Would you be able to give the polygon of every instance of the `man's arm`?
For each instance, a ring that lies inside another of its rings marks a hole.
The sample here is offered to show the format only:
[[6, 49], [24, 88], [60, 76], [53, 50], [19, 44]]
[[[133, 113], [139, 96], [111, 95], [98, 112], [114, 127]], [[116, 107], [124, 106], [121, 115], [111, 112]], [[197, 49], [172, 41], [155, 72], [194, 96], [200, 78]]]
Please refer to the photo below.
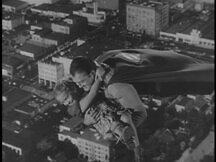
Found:
[[107, 91], [108, 95], [109, 95], [113, 98], [117, 100], [124, 108], [130, 108], [134, 110], [135, 111], [140, 111], [145, 113], [145, 117], [146, 119], [147, 115], [146, 111], [147, 105], [144, 104], [141, 100], [136, 90], [133, 86], [133, 85], [126, 83], [113, 83], [108, 86]]

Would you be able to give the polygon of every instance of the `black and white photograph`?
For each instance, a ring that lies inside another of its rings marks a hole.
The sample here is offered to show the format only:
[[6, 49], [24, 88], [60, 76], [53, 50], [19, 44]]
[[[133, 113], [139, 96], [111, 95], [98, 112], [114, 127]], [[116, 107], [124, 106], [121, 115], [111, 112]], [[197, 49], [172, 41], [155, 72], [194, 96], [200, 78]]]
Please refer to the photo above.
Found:
[[215, 158], [215, 133], [214, 129], [215, 113], [214, 67], [215, 51], [215, 0], [210, 0], [2, 0], [2, 162], [9, 162], [213, 162]]

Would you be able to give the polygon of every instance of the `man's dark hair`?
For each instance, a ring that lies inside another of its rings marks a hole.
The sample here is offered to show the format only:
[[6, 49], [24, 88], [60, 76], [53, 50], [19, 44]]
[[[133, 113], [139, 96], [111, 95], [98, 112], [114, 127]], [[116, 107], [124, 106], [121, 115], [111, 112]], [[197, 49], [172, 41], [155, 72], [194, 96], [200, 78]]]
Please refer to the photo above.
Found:
[[74, 58], [70, 66], [70, 74], [74, 76], [76, 72], [82, 73], [84, 72], [88, 74], [91, 74], [89, 73], [93, 70], [96, 70], [96, 66], [94, 62], [88, 58], [87, 57], [83, 57], [79, 56], [79, 57]]

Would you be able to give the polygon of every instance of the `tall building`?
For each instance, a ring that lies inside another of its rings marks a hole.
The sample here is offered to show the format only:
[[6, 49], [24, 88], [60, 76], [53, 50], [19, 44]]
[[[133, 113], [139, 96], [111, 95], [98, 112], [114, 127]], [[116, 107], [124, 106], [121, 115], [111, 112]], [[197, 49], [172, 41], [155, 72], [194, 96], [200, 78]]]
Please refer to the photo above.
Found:
[[155, 36], [157, 36], [161, 30], [168, 27], [169, 19], [169, 6], [167, 3], [161, 2], [156, 2], [148, 1], [150, 2], [145, 2], [141, 3], [131, 2], [126, 5], [126, 20], [127, 30], [133, 32], [140, 33], [144, 33], [148, 35]]
[[43, 60], [38, 62], [38, 73], [39, 83], [42, 84], [49, 86], [53, 88], [55, 86], [56, 82], [63, 78], [64, 74], [64, 69], [62, 64], [52, 61], [52, 58], [48, 58], [50, 59]]
[[66, 139], [70, 140], [70, 141], [78, 147], [80, 154], [84, 154], [83, 155], [88, 157], [88, 161], [92, 162], [93, 161], [98, 160], [96, 161], [106, 162], [115, 161], [115, 150], [114, 145], [110, 142], [101, 138], [101, 136], [97, 133], [87, 128], [81, 131], [77, 131], [76, 128], [78, 128], [82, 122], [82, 119], [78, 118], [79, 117], [75, 117], [70, 119], [64, 123], [59, 127], [60, 131], [58, 134], [58, 138], [60, 141], [64, 141]]

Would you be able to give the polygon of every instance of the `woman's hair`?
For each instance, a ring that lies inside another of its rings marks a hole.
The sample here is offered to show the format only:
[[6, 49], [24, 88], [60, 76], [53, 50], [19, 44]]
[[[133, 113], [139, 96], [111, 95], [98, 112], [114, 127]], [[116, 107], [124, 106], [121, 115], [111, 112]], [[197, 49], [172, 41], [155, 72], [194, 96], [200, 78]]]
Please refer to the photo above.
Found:
[[73, 81], [67, 80], [63, 80], [59, 81], [56, 85], [54, 89], [54, 96], [58, 96], [58, 95], [63, 93], [70, 94], [74, 100], [75, 100], [79, 101], [81, 98], [84, 92], [83, 90], [76, 85]]

